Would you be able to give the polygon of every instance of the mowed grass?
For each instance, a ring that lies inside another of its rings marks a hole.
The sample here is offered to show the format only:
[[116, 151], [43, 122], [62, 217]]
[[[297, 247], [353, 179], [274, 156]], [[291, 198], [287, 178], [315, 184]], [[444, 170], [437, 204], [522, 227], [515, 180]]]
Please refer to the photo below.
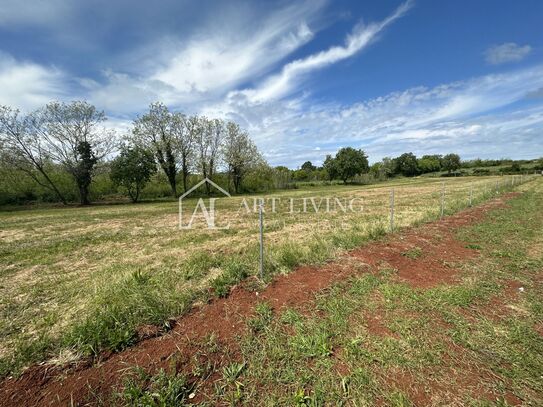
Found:
[[[217, 203], [217, 225], [231, 224], [229, 229], [207, 231], [201, 217], [192, 230], [178, 230], [178, 202], [143, 203], [136, 205], [97, 205], [89, 207], [21, 209], [0, 211], [0, 375], [15, 373], [30, 363], [45, 360], [61, 363], [104, 350], [119, 350], [137, 341], [136, 328], [144, 324], [155, 324], [168, 329], [168, 319], [182, 314], [197, 300], [205, 300], [211, 287], [216, 295], [226, 295], [230, 287], [258, 270], [258, 215], [253, 212], [248, 213], [241, 204], [243, 198], [251, 205], [253, 197], [222, 198]], [[395, 225], [399, 228], [439, 217], [440, 188], [445, 181], [446, 200], [445, 214], [466, 207], [471, 187], [474, 204], [496, 194], [496, 187], [502, 192], [512, 188], [511, 177], [440, 179], [406, 179], [369, 187], [351, 186], [320, 187], [273, 193], [283, 204], [274, 215], [266, 205], [266, 280], [280, 272], [287, 272], [297, 265], [322, 262], [385, 233], [389, 224], [389, 196], [391, 187], [395, 189]], [[354, 212], [315, 213], [308, 202], [308, 213], [288, 213], [288, 199], [296, 198], [295, 211], [302, 209], [303, 197], [350, 199], [357, 196]], [[197, 201], [191, 199], [184, 202], [186, 220]], [[518, 187], [519, 177], [515, 188], [530, 188], [531, 182]]]
[[[242, 353], [227, 363], [201, 405], [323, 406], [327, 405], [364, 406], [382, 405], [393, 406], [438, 405], [474, 406], [505, 406], [518, 403], [525, 405], [543, 405], [543, 237], [543, 182], [523, 186], [528, 192], [509, 201], [507, 207], [493, 210], [481, 223], [461, 229], [457, 236], [469, 246], [478, 248], [481, 256], [455, 264], [462, 272], [460, 281], [452, 285], [442, 285], [428, 289], [413, 287], [394, 278], [395, 271], [387, 268], [343, 281], [317, 294], [314, 306], [301, 309], [289, 308], [274, 313], [270, 304], [263, 302], [257, 306], [255, 316], [248, 322], [249, 332], [238, 337]], [[119, 390], [118, 401], [127, 405], [160, 405], [169, 406], [190, 404], [190, 396], [210, 387], [189, 381], [183, 376], [163, 371], [152, 377], [141, 373], [129, 376], [125, 387]], [[205, 382], [209, 376], [209, 365], [194, 368]], [[210, 338], [204, 349], [211, 353], [219, 351]]]

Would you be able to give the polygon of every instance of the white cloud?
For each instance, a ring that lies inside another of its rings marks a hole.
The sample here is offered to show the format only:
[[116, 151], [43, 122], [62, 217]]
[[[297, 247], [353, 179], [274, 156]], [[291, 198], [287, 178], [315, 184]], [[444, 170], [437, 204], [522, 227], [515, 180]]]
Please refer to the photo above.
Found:
[[531, 51], [531, 46], [527, 45], [521, 46], [512, 42], [502, 44], [493, 46], [486, 50], [484, 54], [487, 62], [494, 65], [501, 64], [509, 62], [516, 62], [520, 61], [526, 57]]
[[[322, 161], [325, 155], [336, 151], [338, 147], [348, 145], [363, 148], [370, 153], [370, 159], [375, 160], [387, 155], [397, 155], [406, 151], [412, 151], [418, 154], [457, 151], [466, 156], [495, 156], [504, 154], [529, 155], [543, 148], [543, 138], [536, 135], [535, 131], [543, 131], [543, 105], [527, 110], [512, 110], [512, 106], [525, 99], [530, 92], [543, 86], [543, 65], [498, 75], [489, 75], [430, 88], [418, 87], [347, 106], [336, 104], [309, 104], [306, 99], [273, 100], [256, 104], [244, 95], [238, 95], [208, 113], [232, 118], [243, 124], [251, 133], [272, 164], [294, 165], [305, 160]], [[508, 141], [512, 138], [523, 142], [512, 151]]]
[[[272, 164], [296, 165], [308, 159], [318, 162], [341, 146], [349, 145], [366, 149], [372, 160], [409, 151], [419, 154], [438, 152], [456, 151], [466, 156], [497, 156], [509, 151], [513, 154], [532, 154], [543, 149], [543, 138], [537, 132], [543, 131], [543, 104], [537, 99], [543, 88], [543, 65], [497, 75], [489, 75], [430, 88], [418, 87], [349, 105], [311, 101], [310, 95], [296, 93], [305, 79], [315, 71], [357, 55], [375, 41], [385, 28], [405, 13], [411, 3], [404, 4], [382, 22], [356, 26], [343, 44], [286, 63], [278, 69], [283, 60], [309, 42], [318, 32], [323, 2], [306, 1], [264, 14], [255, 10], [227, 15], [219, 11], [199, 22], [199, 30], [186, 35], [184, 43], [173, 37], [150, 38], [149, 42], [114, 60], [115, 67], [130, 67], [130, 73], [114, 69], [102, 71], [102, 77], [72, 79], [64, 72], [52, 67], [15, 59], [0, 52], [0, 102], [30, 110], [53, 99], [86, 98], [111, 116], [108, 126], [127, 131], [134, 115], [143, 111], [151, 101], [162, 100], [173, 108], [234, 119], [249, 131]], [[0, 25], [12, 22], [50, 24], [56, 17], [25, 6], [17, 11], [13, 0], [6, 0], [0, 8]], [[530, 52], [530, 47], [508, 43], [493, 48], [485, 53], [490, 63], [520, 60]], [[533, 107], [514, 110], [517, 102], [526, 100]], [[59, 16], [67, 12], [66, 1], [54, 0], [61, 4]]]
[[272, 99], [277, 99], [286, 95], [294, 89], [295, 89], [301, 76], [310, 72], [330, 65], [353, 56], [368, 46], [383, 29], [395, 20], [401, 17], [410, 7], [410, 2], [406, 2], [399, 7], [393, 14], [380, 23], [373, 23], [366, 26], [359, 24], [347, 38], [344, 46], [335, 46], [328, 49], [301, 59], [293, 61], [284, 66], [280, 74], [272, 76], [268, 79], [260, 86], [255, 89], [248, 89], [241, 92], [255, 102], [260, 102]]
[[175, 88], [179, 95], [207, 95], [225, 92], [244, 82], [251, 80], [268, 71], [279, 61], [312, 39], [314, 34], [307, 24], [323, 6], [323, 0], [292, 5], [276, 12], [261, 21], [250, 13], [246, 15], [240, 13], [235, 19], [228, 19], [228, 25], [218, 24], [216, 20], [211, 21], [198, 33], [182, 45], [169, 42], [168, 48], [180, 49], [174, 53], [166, 52], [167, 62], [152, 75], [152, 79], [159, 80]]
[[138, 113], [152, 101], [159, 100], [175, 108], [188, 108], [195, 111], [205, 104], [213, 104], [223, 99], [226, 94], [241, 85], [251, 82], [268, 73], [283, 59], [312, 39], [317, 28], [312, 26], [326, 2], [321, 0], [298, 3], [284, 7], [264, 16], [256, 10], [247, 7], [229, 11], [228, 7], [215, 13], [195, 31], [182, 40], [170, 37], [160, 38], [123, 57], [127, 59], [123, 65], [140, 67], [140, 74], [129, 74], [107, 70], [99, 81], [83, 80], [89, 99], [94, 103], [117, 114]]
[[28, 110], [36, 108], [48, 102], [53, 99], [62, 97], [65, 93], [65, 76], [61, 71], [53, 67], [46, 67], [32, 62], [22, 61], [18, 61], [8, 54], [0, 52], [0, 104], [10, 105], [24, 110]]

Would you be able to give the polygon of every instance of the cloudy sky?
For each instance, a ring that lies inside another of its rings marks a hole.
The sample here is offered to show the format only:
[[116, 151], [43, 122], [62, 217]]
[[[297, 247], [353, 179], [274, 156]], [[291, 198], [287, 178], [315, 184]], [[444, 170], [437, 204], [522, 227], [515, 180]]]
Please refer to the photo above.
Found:
[[0, 0], [0, 102], [27, 111], [53, 100], [86, 99], [107, 112], [109, 125], [126, 132], [133, 118], [145, 111], [149, 103], [160, 99], [174, 110], [233, 119], [248, 130], [270, 163], [295, 168], [307, 159], [319, 164], [326, 155], [345, 145], [366, 149], [372, 162], [409, 151], [421, 154], [457, 152], [464, 158], [531, 158], [543, 155], [543, 37], [540, 30], [543, 2], [536, 0], [517, 2], [501, 0], [409, 1], [378, 0], [372, 1], [273, 1], [93, 0]]

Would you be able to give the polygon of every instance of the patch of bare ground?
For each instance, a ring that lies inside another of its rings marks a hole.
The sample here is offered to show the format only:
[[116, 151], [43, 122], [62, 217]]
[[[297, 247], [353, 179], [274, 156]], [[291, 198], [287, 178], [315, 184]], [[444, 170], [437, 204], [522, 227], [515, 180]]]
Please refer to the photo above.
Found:
[[[133, 347], [116, 354], [104, 354], [96, 360], [60, 367], [41, 365], [31, 367], [18, 378], [7, 378], [0, 385], [0, 406], [42, 406], [93, 403], [93, 394], [107, 400], [115, 388], [122, 386], [123, 379], [134, 365], [152, 373], [161, 368], [170, 369], [174, 366], [176, 370], [185, 373], [193, 382], [198, 379], [193, 374], [195, 364], [205, 363], [212, 368], [200, 391], [205, 394], [205, 388], [211, 388], [221, 366], [239, 356], [237, 340], [247, 329], [246, 322], [259, 301], [268, 301], [276, 311], [284, 307], [301, 307], [312, 303], [315, 293], [328, 287], [335, 282], [361, 272], [366, 267], [353, 267], [353, 258], [362, 264], [367, 264], [375, 268], [386, 262], [397, 270], [397, 277], [414, 286], [424, 288], [456, 281], [457, 271], [452, 265], [456, 261], [475, 256], [477, 252], [465, 248], [462, 243], [453, 239], [456, 228], [478, 221], [490, 210], [502, 206], [512, 194], [508, 194], [440, 221], [409, 229], [390, 236], [383, 242], [373, 243], [352, 252], [346, 257], [319, 267], [302, 267], [287, 275], [278, 276], [260, 293], [239, 287], [234, 288], [227, 298], [215, 299], [177, 319], [172, 330], [164, 335], [143, 340]], [[420, 256], [413, 258], [401, 254], [416, 246], [422, 250]], [[212, 334], [219, 350], [210, 354], [206, 341]], [[383, 330], [379, 321], [367, 321], [369, 331], [379, 332]], [[147, 327], [141, 331], [143, 338], [157, 334]], [[204, 396], [199, 394], [196, 400]]]

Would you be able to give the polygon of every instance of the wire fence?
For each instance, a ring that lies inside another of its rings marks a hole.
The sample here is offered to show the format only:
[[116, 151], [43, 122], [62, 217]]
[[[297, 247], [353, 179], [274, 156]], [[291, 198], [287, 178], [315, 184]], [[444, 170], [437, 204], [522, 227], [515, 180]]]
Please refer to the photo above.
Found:
[[[497, 196], [513, 191], [519, 186], [535, 179], [537, 174], [523, 175], [504, 176], [497, 179], [475, 179], [467, 182], [463, 179], [451, 179], [418, 185], [402, 185], [389, 188], [378, 187], [356, 191], [352, 190], [345, 194], [357, 202], [357, 210], [345, 214], [340, 211], [332, 212], [326, 211], [324, 216], [316, 210], [313, 216], [306, 216], [305, 232], [323, 234], [333, 229], [358, 227], [362, 231], [366, 225], [369, 232], [371, 228], [393, 233], [407, 226], [439, 219], [475, 205]], [[300, 227], [300, 216], [293, 220], [283, 219], [283, 227], [273, 227], [269, 231], [267, 219], [277, 221], [279, 215], [266, 213], [264, 201], [260, 201], [258, 208], [259, 220], [259, 277], [264, 280], [266, 259], [273, 246], [265, 247], [265, 234], [283, 233], [284, 225], [290, 222]], [[341, 196], [333, 198], [341, 201], [345, 196]], [[318, 208], [312, 200], [313, 209]]]

